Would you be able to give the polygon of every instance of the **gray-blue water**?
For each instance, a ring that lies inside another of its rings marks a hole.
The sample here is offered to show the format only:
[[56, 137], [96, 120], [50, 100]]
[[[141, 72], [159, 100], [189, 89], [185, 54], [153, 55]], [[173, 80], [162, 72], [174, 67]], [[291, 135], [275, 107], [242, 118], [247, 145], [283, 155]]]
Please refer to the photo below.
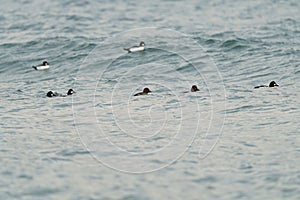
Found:
[[[192, 1], [44, 1], [0, 1], [0, 111], [0, 199], [300, 199], [300, 141], [299, 137], [300, 69], [300, 4], [298, 0], [287, 0], [246, 1], [240, 0]], [[122, 48], [137, 45], [141, 41], [146, 42], [146, 51], [128, 54]], [[72, 87], [77, 93], [71, 96], [51, 98], [45, 97], [49, 89], [64, 94]], [[50, 70], [36, 71], [31, 67], [45, 60], [50, 63]], [[267, 84], [274, 79], [280, 87], [253, 89], [256, 85]], [[141, 91], [145, 87], [149, 87], [153, 92], [146, 96], [134, 97], [134, 93]], [[188, 92], [195, 83], [201, 90], [195, 93]]]

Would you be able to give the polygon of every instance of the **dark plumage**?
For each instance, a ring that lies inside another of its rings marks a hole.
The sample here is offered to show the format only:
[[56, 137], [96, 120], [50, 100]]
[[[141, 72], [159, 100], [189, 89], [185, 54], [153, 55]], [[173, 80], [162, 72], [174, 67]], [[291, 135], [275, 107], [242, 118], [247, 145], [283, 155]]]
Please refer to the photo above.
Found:
[[54, 91], [50, 91], [47, 93], [47, 97], [52, 97], [57, 96], [56, 93], [52, 92]]
[[147, 88], [145, 88], [142, 90], [144, 91], [136, 94], [134, 94], [134, 96], [147, 95], [148, 93], [153, 92], [149, 90], [151, 89]]
[[71, 95], [75, 93], [76, 93], [73, 89], [69, 89], [67, 93], [67, 95]]
[[193, 85], [191, 89], [191, 92], [194, 92], [199, 91], [199, 90], [196, 85]]
[[44, 66], [46, 66], [50, 64], [46, 61], [45, 61], [41, 64]]
[[271, 81], [269, 84], [269, 86], [265, 85], [255, 86], [254, 88], [256, 89], [262, 87], [272, 87], [279, 86], [275, 81]]
[[72, 94], [76, 93], [73, 89], [69, 89], [67, 93], [67, 95], [66, 95], [58, 93], [51, 91], [48, 92], [46, 96], [49, 97], [66, 97], [68, 95], [72, 95]]
[[269, 85], [269, 87], [272, 87], [279, 86], [275, 81], [271, 81]]

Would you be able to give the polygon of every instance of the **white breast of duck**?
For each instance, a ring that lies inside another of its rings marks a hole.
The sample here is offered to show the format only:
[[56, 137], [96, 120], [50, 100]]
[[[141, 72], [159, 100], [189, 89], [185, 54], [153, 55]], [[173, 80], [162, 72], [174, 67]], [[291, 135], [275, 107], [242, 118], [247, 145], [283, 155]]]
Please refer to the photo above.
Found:
[[133, 47], [129, 48], [129, 52], [133, 52], [144, 51], [145, 49], [145, 47], [143, 46], [135, 46], [137, 47]]
[[142, 42], [140, 42], [139, 46], [134, 46], [129, 48], [125, 48], [123, 49], [129, 52], [129, 53], [133, 52], [144, 51], [145, 49], [145, 44], [142, 40]]
[[36, 66], [31, 66], [36, 70], [40, 70], [38, 71], [42, 70], [45, 70], [50, 68], [49, 63], [46, 61], [45, 61], [40, 65]]

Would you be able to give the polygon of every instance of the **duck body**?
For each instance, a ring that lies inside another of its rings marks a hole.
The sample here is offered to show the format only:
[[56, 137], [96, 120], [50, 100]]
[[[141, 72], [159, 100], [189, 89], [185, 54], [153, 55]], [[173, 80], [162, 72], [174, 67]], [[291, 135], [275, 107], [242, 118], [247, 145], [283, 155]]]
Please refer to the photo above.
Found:
[[191, 89], [191, 92], [194, 92], [199, 91], [198, 87], [195, 85], [193, 85]]
[[46, 96], [51, 98], [52, 97], [58, 96], [57, 95], [57, 93], [52, 91], [49, 91]]
[[149, 90], [151, 89], [147, 88], [145, 88], [144, 87], [143, 92], [141, 92], [134, 94], [134, 96], [147, 95], [149, 94], [147, 93], [153, 92]]
[[128, 53], [136, 52], [140, 51], [144, 51], [145, 49], [145, 43], [144, 42], [140, 42], [140, 45], [139, 46], [135, 46], [128, 48], [124, 48], [124, 50], [128, 51]]
[[32, 66], [34, 69], [39, 71], [49, 69], [50, 67], [48, 62], [46, 61], [45, 61], [41, 64], [36, 66]]
[[263, 87], [276, 87], [280, 86], [274, 81], [271, 81], [269, 84], [269, 86], [268, 85], [264, 85], [256, 86], [253, 88], [255, 89]]
[[49, 91], [46, 95], [46, 96], [51, 98], [52, 97], [65, 97], [73, 94], [76, 93], [73, 89], [69, 89], [66, 95], [51, 91]]
[[67, 95], [71, 95], [75, 93], [76, 93], [73, 89], [69, 89], [67, 93]]

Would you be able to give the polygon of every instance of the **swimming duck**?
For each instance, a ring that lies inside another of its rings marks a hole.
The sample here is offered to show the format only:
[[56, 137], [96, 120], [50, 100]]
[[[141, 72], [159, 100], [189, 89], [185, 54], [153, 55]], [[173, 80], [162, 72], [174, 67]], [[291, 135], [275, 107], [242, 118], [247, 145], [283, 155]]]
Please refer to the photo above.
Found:
[[49, 97], [65, 97], [69, 95], [71, 95], [75, 93], [76, 93], [73, 89], [69, 89], [67, 93], [67, 95], [60, 94], [52, 91], [49, 91], [46, 96]]
[[47, 93], [47, 97], [52, 97], [57, 96], [57, 93], [53, 92], [54, 91], [50, 91]]
[[76, 93], [73, 89], [69, 89], [67, 93], [67, 95], [71, 95], [75, 93]]
[[145, 44], [142, 40], [139, 45], [140, 46], [134, 46], [129, 48], [125, 48], [123, 49], [129, 52], [127, 53], [142, 51], [146, 50], [145, 49]]
[[45, 61], [41, 64], [36, 66], [32, 66], [35, 70], [39, 70], [40, 71], [41, 70], [45, 70], [50, 68], [48, 67], [50, 67], [48, 62], [46, 61]]
[[191, 89], [191, 92], [194, 92], [199, 91], [199, 90], [196, 85], [193, 85]]
[[262, 87], [272, 87], [279, 86], [275, 81], [271, 81], [269, 84], [269, 86], [265, 85], [255, 86], [254, 88], [256, 89]]
[[133, 95], [135, 96], [146, 95], [151, 92], [153, 92], [149, 90], [151, 89], [147, 88], [145, 88], [144, 87], [143, 92], [140, 92]]

